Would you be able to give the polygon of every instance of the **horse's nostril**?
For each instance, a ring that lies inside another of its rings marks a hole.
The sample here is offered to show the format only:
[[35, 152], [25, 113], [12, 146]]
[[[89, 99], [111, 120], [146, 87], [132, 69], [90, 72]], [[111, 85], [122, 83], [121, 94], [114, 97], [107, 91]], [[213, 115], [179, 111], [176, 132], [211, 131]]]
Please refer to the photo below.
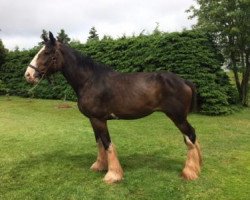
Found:
[[34, 76], [36, 78], [40, 78], [41, 76], [41, 74], [39, 73], [35, 73]]
[[30, 77], [30, 73], [28, 73], [30, 72], [26, 73], [26, 77]]

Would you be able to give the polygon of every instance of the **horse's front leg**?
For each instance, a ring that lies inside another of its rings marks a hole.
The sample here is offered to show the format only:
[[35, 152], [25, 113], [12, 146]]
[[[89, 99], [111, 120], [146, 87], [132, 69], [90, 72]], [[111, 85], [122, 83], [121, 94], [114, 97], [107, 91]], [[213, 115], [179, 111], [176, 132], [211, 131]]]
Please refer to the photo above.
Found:
[[108, 167], [107, 156], [104, 148], [102, 143], [100, 139], [98, 139], [97, 142], [98, 152], [96, 161], [93, 163], [90, 169], [94, 171], [103, 171], [108, 169]]
[[113, 183], [122, 180], [123, 176], [123, 171], [120, 164], [119, 160], [118, 160], [116, 151], [114, 146], [111, 142], [111, 141], [107, 127], [107, 123], [106, 120], [101, 120], [94, 118], [90, 119], [90, 120], [95, 133], [96, 139], [98, 143], [99, 152], [98, 154], [97, 161], [92, 165], [91, 169], [98, 171], [105, 169], [105, 167], [109, 169], [103, 180], [107, 183]]

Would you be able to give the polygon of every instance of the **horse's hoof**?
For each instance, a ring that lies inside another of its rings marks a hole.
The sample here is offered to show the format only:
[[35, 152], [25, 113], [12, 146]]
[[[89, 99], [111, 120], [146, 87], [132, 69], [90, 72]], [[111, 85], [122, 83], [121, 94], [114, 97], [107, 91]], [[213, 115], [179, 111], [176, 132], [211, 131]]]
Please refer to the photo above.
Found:
[[108, 184], [110, 184], [118, 182], [122, 180], [123, 178], [123, 173], [120, 173], [112, 171], [108, 171], [108, 172], [105, 176], [103, 180]]
[[101, 162], [95, 161], [97, 162], [93, 163], [93, 165], [89, 168], [93, 171], [97, 171], [95, 172], [102, 171], [108, 170], [106, 169], [108, 168], [107, 165]]
[[185, 170], [185, 168], [182, 172], [181, 176], [186, 180], [194, 180], [198, 178], [198, 176], [196, 172], [189, 170]]

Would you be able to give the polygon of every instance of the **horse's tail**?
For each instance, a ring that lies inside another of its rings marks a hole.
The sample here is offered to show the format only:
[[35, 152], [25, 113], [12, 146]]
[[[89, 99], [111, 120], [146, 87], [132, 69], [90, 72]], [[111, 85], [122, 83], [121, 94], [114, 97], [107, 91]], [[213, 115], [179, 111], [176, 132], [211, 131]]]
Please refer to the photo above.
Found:
[[195, 84], [193, 82], [185, 80], [185, 83], [191, 88], [192, 92], [192, 99], [190, 108], [189, 112], [196, 112], [197, 110], [197, 90]]

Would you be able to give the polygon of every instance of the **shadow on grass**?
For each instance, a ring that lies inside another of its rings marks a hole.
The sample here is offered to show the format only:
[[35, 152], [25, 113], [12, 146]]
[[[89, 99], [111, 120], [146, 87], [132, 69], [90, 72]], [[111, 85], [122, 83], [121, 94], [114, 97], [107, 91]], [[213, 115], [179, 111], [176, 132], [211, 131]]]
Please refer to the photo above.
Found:
[[15, 171], [19, 169], [20, 170], [25, 170], [42, 166], [50, 166], [67, 167], [76, 168], [76, 169], [80, 168], [85, 169], [89, 169], [89, 165], [91, 164], [91, 161], [95, 159], [94, 155], [90, 154], [76, 154], [70, 153], [63, 151], [55, 151], [53, 152], [41, 154], [31, 155], [27, 158], [19, 162], [13, 169]]
[[[21, 161], [14, 166], [10, 172], [10, 177], [17, 177], [24, 174], [28, 175], [33, 173], [38, 174], [46, 173], [47, 175], [52, 172], [52, 174], [61, 172], [62, 173], [75, 173], [90, 172], [90, 167], [92, 163], [96, 160], [96, 155], [88, 153], [76, 154], [63, 151], [54, 151], [54, 152], [36, 155], [31, 155], [26, 159]], [[120, 155], [119, 157], [121, 164], [125, 171], [130, 171], [139, 170], [143, 168], [148, 168], [153, 170], [179, 172], [183, 165], [184, 161], [166, 156], [162, 156], [156, 152], [152, 154], [145, 154], [147, 155], [137, 153], [128, 155]]]
[[126, 156], [120, 156], [121, 163], [125, 170], [136, 170], [146, 167], [144, 168], [149, 168], [153, 170], [164, 171], [168, 172], [170, 171], [175, 172], [179, 172], [181, 169], [183, 165], [184, 161], [182, 161], [178, 159], [174, 159], [170, 157], [164, 156], [159, 156], [155, 151], [154, 154], [146, 154], [148, 155], [140, 154], [134, 154]]
[[[91, 171], [90, 168], [91, 164], [96, 160], [96, 154], [82, 153], [77, 154], [64, 151], [55, 151], [48, 153], [31, 155], [26, 159], [12, 165], [9, 170], [3, 171], [2, 187], [0, 188], [0, 192], [5, 193], [17, 191], [27, 190], [27, 195], [33, 194], [33, 191], [47, 190], [50, 192], [56, 188], [65, 187], [69, 187], [69, 185], [81, 185], [83, 186], [95, 184], [99, 184], [104, 176], [105, 172], [96, 173]], [[139, 153], [119, 156], [120, 161], [125, 173], [130, 174], [130, 177], [135, 177], [134, 173], [145, 174], [145, 177], [152, 178], [152, 174], [159, 172], [162, 174], [179, 174], [183, 165], [183, 162], [177, 159], [173, 159], [167, 155], [163, 156], [154, 151], [154, 153], [145, 155]]]

